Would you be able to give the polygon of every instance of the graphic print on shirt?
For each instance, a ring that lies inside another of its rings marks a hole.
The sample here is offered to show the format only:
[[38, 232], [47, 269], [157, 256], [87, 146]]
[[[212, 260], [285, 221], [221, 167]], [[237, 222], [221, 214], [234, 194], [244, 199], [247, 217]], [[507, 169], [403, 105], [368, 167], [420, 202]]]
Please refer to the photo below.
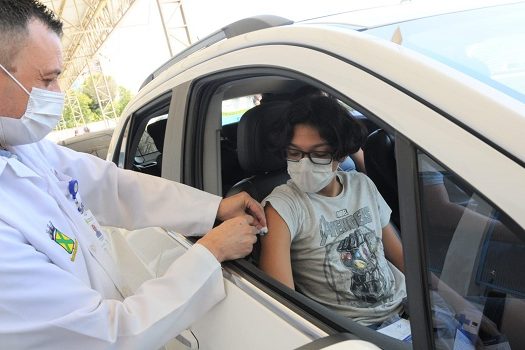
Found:
[[51, 239], [61, 247], [69, 254], [71, 255], [71, 261], [74, 261], [77, 253], [78, 247], [78, 242], [76, 239], [74, 240], [56, 228], [50, 220], [47, 226], [47, 232]]
[[321, 215], [319, 227], [320, 227], [321, 244], [325, 249], [325, 257], [324, 266], [325, 276], [331, 289], [335, 292], [339, 303], [349, 303], [356, 307], [365, 307], [380, 301], [384, 302], [391, 290], [391, 282], [384, 273], [388, 268], [383, 257], [381, 240], [373, 229], [373, 220], [369, 207], [365, 207], [346, 217], [329, 222]]

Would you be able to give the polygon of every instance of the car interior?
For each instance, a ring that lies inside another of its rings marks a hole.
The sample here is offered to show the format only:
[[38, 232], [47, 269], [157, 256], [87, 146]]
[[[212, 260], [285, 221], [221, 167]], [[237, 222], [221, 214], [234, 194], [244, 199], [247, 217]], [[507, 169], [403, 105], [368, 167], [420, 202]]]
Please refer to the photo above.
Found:
[[[222, 102], [221, 110], [211, 104], [205, 112], [206, 121], [220, 117], [219, 138], [220, 144], [207, 140], [208, 147], [215, 152], [220, 166], [218, 192], [226, 198], [244, 190], [260, 202], [277, 186], [285, 183], [289, 178], [284, 157], [278, 154], [272, 144], [272, 135], [278, 121], [286, 111], [295, 92], [311, 84], [337, 98], [339, 94], [328, 87], [286, 77], [265, 75], [226, 83], [215, 91], [215, 98]], [[525, 344], [525, 337], [517, 330], [513, 321], [519, 319], [516, 313], [508, 310], [525, 310], [525, 289], [519, 277], [498, 263], [503, 255], [507, 262], [524, 265], [525, 261], [520, 255], [525, 249], [523, 239], [519, 238], [519, 245], [506, 246], [489, 239], [481, 249], [474, 249], [475, 260], [472, 265], [470, 291], [465, 291], [466, 299], [475, 296], [484, 299], [478, 307], [509, 339], [510, 344]], [[403, 229], [400, 220], [394, 131], [377, 117], [341, 97], [340, 102], [349, 109], [349, 114], [361, 121], [368, 129], [368, 138], [362, 147], [367, 176], [371, 178], [392, 211], [391, 220], [402, 236]], [[132, 169], [157, 176], [161, 175], [164, 140], [168, 112], [161, 109], [141, 117], [136, 127], [137, 135], [142, 135], [131, 149], [134, 155]], [[422, 229], [427, 238], [427, 248], [429, 260], [429, 272], [446, 280], [449, 267], [457, 263], [457, 258], [451, 254], [451, 248], [459, 234], [467, 225], [464, 218], [449, 231], [437, 231], [425, 220]], [[437, 162], [428, 157], [429, 161], [435, 163], [443, 180], [448, 200], [463, 208], [474, 206], [474, 211], [481, 200], [474, 198], [473, 190], [466, 186], [460, 178], [438, 166]], [[423, 218], [433, 216], [424, 210], [430, 197], [421, 185]], [[258, 242], [247, 261], [257, 267], [259, 248]], [[498, 218], [497, 209], [486, 213], [489, 221]], [[488, 225], [482, 231], [491, 238], [492, 228]], [[507, 251], [513, 257], [509, 262]], [[512, 224], [504, 221], [506, 225], [512, 228]], [[478, 286], [473, 293], [472, 286]]]
[[[275, 152], [271, 142], [272, 129], [285, 111], [296, 91], [305, 87], [300, 82], [292, 81], [287, 84], [280, 83], [281, 90], [262, 90], [257, 92], [263, 96], [259, 103], [248, 109], [243, 113], [238, 123], [229, 124], [221, 130], [221, 159], [222, 169], [229, 169], [222, 172], [222, 188], [224, 196], [230, 196], [244, 190], [260, 202], [277, 186], [283, 184], [289, 179], [284, 158]], [[489, 240], [484, 247], [475, 253], [477, 263], [473, 267], [474, 280], [472, 284], [483, 287], [465, 298], [479, 307], [485, 317], [495, 323], [500, 331], [504, 332], [512, 344], [523, 344], [523, 338], [511, 324], [510, 320], [516, 315], [506, 304], [523, 307], [523, 300], [512, 295], [522, 295], [524, 289], [516, 284], [508, 289], [510, 281], [518, 279], [516, 275], [512, 277], [508, 274], [498, 282], [487, 277], [496, 266], [494, 242]], [[347, 106], [351, 115], [366, 124], [369, 135], [363, 147], [366, 174], [372, 179], [383, 197], [392, 210], [391, 221], [402, 233], [399, 210], [397, 176], [395, 152], [395, 139], [392, 131], [381, 125], [381, 121], [373, 117], [369, 119], [362, 113], [353, 108]], [[439, 277], [444, 268], [448, 269], [447, 273], [454, 269], [447, 265], [453, 240], [465, 228], [455, 225], [454, 230], [436, 232], [429, 227], [423, 228], [429, 239], [429, 273]], [[461, 179], [444, 169], [440, 169], [439, 173], [443, 178], [443, 184], [450, 202], [464, 209], [474, 202], [473, 191], [463, 184]], [[482, 341], [497, 343], [492, 336], [479, 331]], [[253, 264], [257, 264], [258, 252], [260, 248], [256, 246], [250, 260]], [[422, 185], [422, 200], [427, 201], [433, 200]], [[223, 141], [229, 142], [230, 152], [223, 152]], [[524, 250], [523, 241], [520, 247], [507, 248], [515, 252]], [[230, 164], [239, 164], [239, 168], [232, 174]], [[487, 214], [490, 219], [497, 217], [496, 211]], [[231, 148], [235, 137], [237, 146], [234, 153]], [[514, 261], [523, 264], [524, 259], [514, 257]], [[491, 228], [487, 226], [484, 231], [491, 235]], [[237, 126], [236, 136], [231, 130]], [[481, 295], [482, 302], [476, 299]], [[224, 98], [229, 97], [226, 93]]]

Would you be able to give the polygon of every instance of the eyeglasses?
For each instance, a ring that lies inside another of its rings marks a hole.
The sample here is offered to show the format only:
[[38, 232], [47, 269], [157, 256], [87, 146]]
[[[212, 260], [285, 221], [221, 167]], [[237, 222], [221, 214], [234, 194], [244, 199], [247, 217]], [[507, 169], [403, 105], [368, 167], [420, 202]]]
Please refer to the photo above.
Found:
[[333, 155], [332, 152], [323, 151], [305, 152], [295, 149], [288, 148], [286, 151], [286, 157], [287, 161], [298, 162], [306, 156], [307, 156], [312, 163], [320, 165], [326, 165], [331, 163], [333, 159]]

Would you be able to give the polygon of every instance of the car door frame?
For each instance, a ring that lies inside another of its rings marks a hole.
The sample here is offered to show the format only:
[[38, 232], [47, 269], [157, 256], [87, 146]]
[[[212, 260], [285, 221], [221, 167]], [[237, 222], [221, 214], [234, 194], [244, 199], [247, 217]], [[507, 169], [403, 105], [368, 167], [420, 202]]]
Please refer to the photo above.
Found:
[[[220, 118], [215, 117], [220, 114], [220, 105], [216, 100], [210, 111], [205, 107], [213, 97], [213, 91], [219, 87], [237, 80], [258, 76], [262, 77], [279, 75], [288, 78], [307, 78], [299, 73], [270, 67], [256, 67], [252, 68], [240, 67], [242, 68], [224, 71], [201, 78], [194, 83], [190, 91], [189, 104], [187, 111], [186, 125], [196, 124], [185, 131], [200, 130], [200, 134], [186, 135], [184, 149], [185, 158], [183, 174], [185, 174], [184, 183], [191, 186], [209, 191], [220, 191], [220, 185], [216, 182], [207, 187], [203, 180], [203, 172], [209, 173], [216, 168], [216, 174], [220, 174], [220, 161], [210, 160], [211, 167], [207, 168], [202, 165], [202, 159], [211, 158], [210, 154], [217, 153], [219, 138], [217, 131], [220, 126]], [[241, 259], [237, 261], [225, 264], [226, 270], [230, 269], [239, 273], [246, 279], [251, 281], [278, 300], [321, 327], [326, 326], [333, 330], [334, 334], [341, 334], [351, 332], [360, 339], [369, 341], [381, 347], [391, 349], [410, 349], [410, 345], [394, 339], [360, 325], [353, 321], [323, 307], [297, 292], [290, 290], [267, 276], [250, 263]], [[375, 119], [383, 128], [392, 129], [379, 119]], [[191, 153], [201, 155], [200, 157], [191, 158]], [[208, 157], [202, 156], [204, 152], [208, 152]], [[205, 139], [209, 145], [202, 145]], [[208, 121], [215, 116], [211, 123]], [[314, 78], [310, 82], [315, 83]]]

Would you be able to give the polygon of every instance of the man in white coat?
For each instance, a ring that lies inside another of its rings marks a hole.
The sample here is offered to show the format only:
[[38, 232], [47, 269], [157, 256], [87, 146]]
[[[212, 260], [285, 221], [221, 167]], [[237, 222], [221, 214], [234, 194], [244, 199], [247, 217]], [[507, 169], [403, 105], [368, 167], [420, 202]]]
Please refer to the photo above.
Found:
[[[246, 194], [224, 199], [170, 181], [116, 168], [114, 164], [60, 147], [43, 139], [55, 126], [61, 116], [64, 99], [57, 82], [62, 66], [61, 43], [62, 25], [51, 12], [35, 0], [0, 0], [0, 342], [0, 348], [10, 349], [157, 349], [190, 325], [225, 296], [220, 262], [245, 256], [251, 251], [257, 231], [267, 224], [259, 204]], [[132, 291], [116, 265], [111, 242], [99, 225], [115, 226], [130, 229], [158, 226], [180, 232], [205, 234], [196, 244], [170, 266], [163, 276], [148, 280]], [[212, 230], [215, 218], [224, 222]]]

